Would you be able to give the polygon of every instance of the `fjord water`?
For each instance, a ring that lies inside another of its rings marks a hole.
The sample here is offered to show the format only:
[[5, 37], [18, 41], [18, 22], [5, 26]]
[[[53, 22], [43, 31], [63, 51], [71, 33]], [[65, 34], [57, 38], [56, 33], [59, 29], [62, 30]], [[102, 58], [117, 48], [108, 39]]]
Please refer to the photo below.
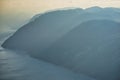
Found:
[[77, 74], [71, 71], [64, 68], [62, 68], [58, 66], [39, 60], [32, 58], [25, 53], [26, 52], [11, 51], [1, 48], [0, 51], [0, 80], [96, 80], [91, 78], [90, 78], [87, 76], [81, 74]]
[[[84, 75], [75, 73], [69, 70], [53, 64], [45, 62], [44, 61], [35, 59], [31, 57], [27, 54], [25, 53], [27, 52], [18, 51], [14, 51], [5, 49], [1, 47], [0, 48], [0, 80], [96, 80], [94, 79]], [[1, 44], [3, 43], [5, 39], [1, 39]], [[9, 35], [5, 36], [8, 37], [8, 36]]]

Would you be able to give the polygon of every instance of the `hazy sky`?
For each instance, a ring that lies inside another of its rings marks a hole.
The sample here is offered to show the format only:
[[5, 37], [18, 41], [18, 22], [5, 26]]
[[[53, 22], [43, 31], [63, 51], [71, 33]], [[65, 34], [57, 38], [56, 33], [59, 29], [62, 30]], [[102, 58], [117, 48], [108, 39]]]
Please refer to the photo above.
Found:
[[0, 7], [2, 10], [2, 12], [10, 12], [10, 13], [14, 12], [29, 13], [29, 14], [32, 13], [30, 14], [36, 13], [40, 13], [38, 12], [45, 11], [51, 9], [61, 8], [66, 7], [77, 7], [86, 8], [91, 6], [95, 6], [108, 7], [120, 7], [120, 0], [0, 0], [0, 6], [2, 7]]
[[56, 8], [72, 7], [76, 7], [85, 8], [93, 6], [108, 7], [116, 7], [120, 8], [120, 0], [0, 0], [0, 31], [2, 31], [7, 28], [15, 26], [19, 24], [20, 25], [25, 21], [27, 20], [34, 15], [38, 13], [43, 12], [49, 10], [58, 9]]

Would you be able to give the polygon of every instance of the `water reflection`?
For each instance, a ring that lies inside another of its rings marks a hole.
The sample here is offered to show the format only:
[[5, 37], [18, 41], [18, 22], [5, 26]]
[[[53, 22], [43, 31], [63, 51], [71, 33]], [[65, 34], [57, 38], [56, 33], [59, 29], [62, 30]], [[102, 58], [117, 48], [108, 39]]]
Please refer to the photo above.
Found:
[[[90, 78], [87, 76], [81, 75], [83, 74], [78, 74], [74, 73], [71, 71], [55, 65], [50, 63], [45, 62], [40, 60], [35, 59], [31, 57], [24, 52], [18, 51], [12, 51], [5, 49], [4, 50], [1, 46], [0, 49], [0, 80], [95, 80], [91, 78]], [[0, 34], [0, 45], [12, 34], [14, 33], [12, 33], [7, 35], [3, 36], [4, 34], [8, 34], [6, 33], [2, 34]]]
[[4, 49], [1, 49], [0, 52], [0, 80], [82, 80], [80, 79], [85, 80], [94, 80], [85, 76], [76, 74], [66, 69], [56, 66], [52, 64], [48, 63], [38, 60], [34, 59], [22, 52], [15, 52]]

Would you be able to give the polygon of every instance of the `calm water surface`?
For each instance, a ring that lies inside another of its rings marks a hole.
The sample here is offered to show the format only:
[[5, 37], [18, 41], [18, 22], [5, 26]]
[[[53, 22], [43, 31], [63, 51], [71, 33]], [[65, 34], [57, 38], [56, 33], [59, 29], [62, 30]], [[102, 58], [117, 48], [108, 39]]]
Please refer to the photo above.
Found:
[[81, 75], [74, 73], [71, 71], [49, 63], [39, 60], [33, 58], [28, 55], [24, 52], [12, 51], [4, 49], [1, 46], [0, 49], [0, 80], [95, 80], [93, 79], [83, 75]]

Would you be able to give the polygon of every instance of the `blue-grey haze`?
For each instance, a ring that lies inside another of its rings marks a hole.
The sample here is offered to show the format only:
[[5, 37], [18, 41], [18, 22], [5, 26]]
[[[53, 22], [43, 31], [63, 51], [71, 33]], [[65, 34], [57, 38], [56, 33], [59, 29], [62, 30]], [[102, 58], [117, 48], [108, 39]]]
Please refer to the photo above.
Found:
[[[116, 8], [109, 8], [91, 7], [93, 8], [82, 9], [76, 8], [78, 9], [59, 10], [47, 12], [43, 14], [39, 14], [35, 16], [26, 24], [19, 29], [14, 33], [5, 33], [0, 35], [0, 39], [2, 44], [2, 47], [6, 49], [1, 49], [0, 54], [0, 62], [1, 66], [0, 71], [0, 79], [5, 80], [119, 80], [120, 78], [120, 9]], [[7, 36], [11, 34], [14, 34], [7, 39], [6, 38]], [[4, 38], [6, 39], [4, 43], [3, 42]]]

